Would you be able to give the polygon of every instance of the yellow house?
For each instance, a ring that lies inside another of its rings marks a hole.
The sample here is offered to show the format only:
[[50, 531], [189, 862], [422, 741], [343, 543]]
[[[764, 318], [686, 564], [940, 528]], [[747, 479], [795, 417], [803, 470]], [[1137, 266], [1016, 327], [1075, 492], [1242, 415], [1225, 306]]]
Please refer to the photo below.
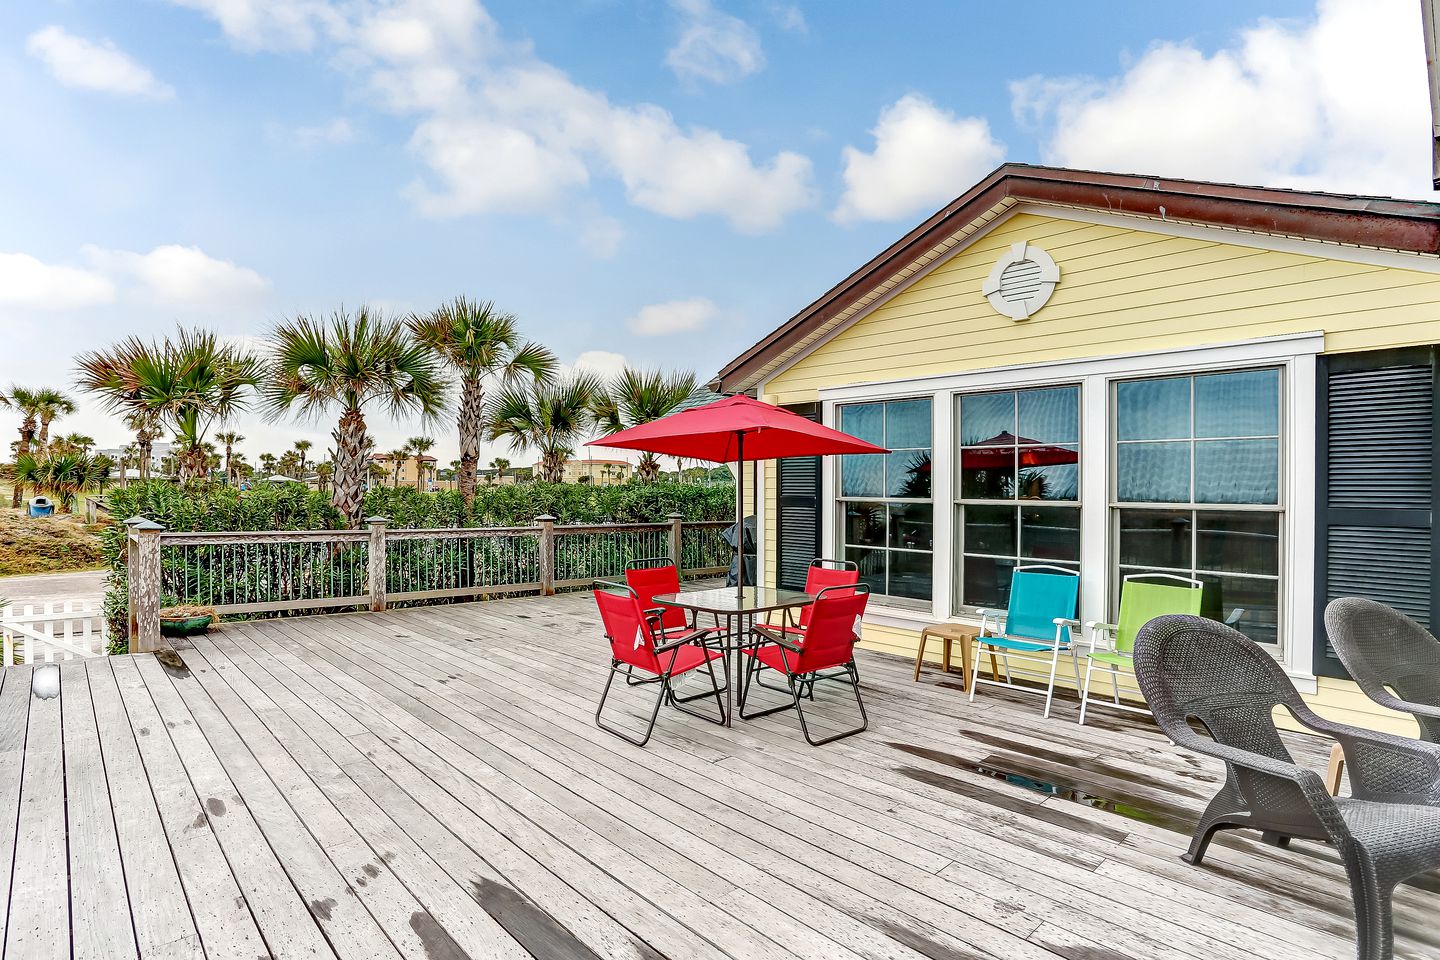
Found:
[[437, 464], [436, 458], [426, 455], [418, 457], [410, 455], [400, 459], [398, 463], [387, 454], [373, 454], [370, 461], [385, 471], [383, 476], [377, 475], [374, 482], [383, 486], [409, 486], [428, 491], [435, 483]]
[[629, 461], [612, 459], [570, 459], [563, 462], [562, 483], [588, 483], [600, 486], [605, 486], [626, 483], [635, 469]]
[[1004, 605], [1011, 569], [1026, 562], [1067, 566], [1080, 572], [1081, 620], [1114, 620], [1122, 577], [1140, 571], [1168, 571], [1205, 582], [1207, 615], [1228, 620], [1270, 650], [1320, 712], [1356, 723], [1414, 731], [1413, 722], [1375, 706], [1350, 683], [1326, 643], [1318, 615], [1333, 596], [1371, 595], [1430, 625], [1440, 586], [1431, 512], [1435, 495], [1436, 347], [1440, 340], [1440, 205], [1013, 165], [999, 168], [724, 367], [712, 385], [724, 392], [748, 392], [875, 441], [894, 451], [886, 457], [783, 461], [760, 465], [760, 564], [768, 582], [797, 587], [812, 556], [854, 559], [873, 591], [864, 644], [913, 657], [920, 627], [933, 621], [977, 621], [978, 608]]

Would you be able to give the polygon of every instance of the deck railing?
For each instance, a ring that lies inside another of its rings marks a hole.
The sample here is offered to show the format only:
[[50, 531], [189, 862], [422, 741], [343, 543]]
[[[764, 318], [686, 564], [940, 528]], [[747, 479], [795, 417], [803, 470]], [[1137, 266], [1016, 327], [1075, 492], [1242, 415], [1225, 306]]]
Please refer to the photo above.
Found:
[[159, 649], [159, 613], [163, 604], [212, 606], [218, 614], [267, 615], [364, 607], [377, 612], [396, 602], [428, 602], [520, 593], [553, 594], [556, 590], [590, 584], [595, 578], [620, 576], [629, 560], [659, 556], [677, 557], [684, 576], [706, 576], [728, 570], [731, 552], [722, 537], [728, 521], [686, 521], [677, 513], [661, 523], [578, 525], [558, 525], [554, 516], [538, 516], [533, 526], [489, 528], [391, 529], [386, 518], [368, 518], [365, 530], [314, 531], [172, 532], [140, 516], [126, 522], [130, 641], [132, 652]]

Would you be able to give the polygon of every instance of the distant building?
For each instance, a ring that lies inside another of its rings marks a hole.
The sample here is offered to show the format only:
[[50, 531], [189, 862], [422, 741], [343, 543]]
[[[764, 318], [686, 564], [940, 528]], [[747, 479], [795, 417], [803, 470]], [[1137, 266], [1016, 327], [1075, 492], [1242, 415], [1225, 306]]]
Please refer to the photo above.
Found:
[[435, 485], [437, 464], [436, 458], [429, 456], [408, 456], [402, 459], [397, 466], [388, 454], [373, 454], [370, 461], [384, 470], [384, 475], [375, 477], [371, 483], [380, 486], [418, 486], [423, 490], [429, 490]]
[[624, 460], [598, 459], [577, 459], [564, 461], [561, 480], [566, 483], [588, 483], [600, 486], [616, 485], [628, 481], [634, 472], [634, 465]]

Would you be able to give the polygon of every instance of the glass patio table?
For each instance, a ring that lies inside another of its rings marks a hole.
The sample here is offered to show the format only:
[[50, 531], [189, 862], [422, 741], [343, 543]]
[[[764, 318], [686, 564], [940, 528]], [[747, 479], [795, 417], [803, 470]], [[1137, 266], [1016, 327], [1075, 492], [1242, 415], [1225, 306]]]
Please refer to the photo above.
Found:
[[748, 645], [750, 632], [758, 615], [777, 611], [801, 608], [812, 603], [815, 597], [802, 591], [748, 586], [743, 588], [727, 587], [654, 595], [653, 602], [663, 607], [676, 608], [715, 617], [718, 621], [723, 619], [725, 625], [718, 639], [710, 642], [711, 646], [722, 650], [726, 655], [723, 661], [726, 678], [726, 726], [733, 723], [734, 687], [741, 670], [741, 649]]

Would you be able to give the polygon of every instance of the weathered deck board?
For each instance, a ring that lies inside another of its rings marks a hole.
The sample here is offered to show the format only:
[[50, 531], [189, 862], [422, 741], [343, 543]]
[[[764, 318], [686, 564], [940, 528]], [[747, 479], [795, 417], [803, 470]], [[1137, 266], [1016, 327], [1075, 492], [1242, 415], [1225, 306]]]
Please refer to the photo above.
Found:
[[[592, 713], [607, 661], [588, 594], [230, 624], [180, 651], [182, 663], [147, 656], [66, 664], [59, 699], [32, 699], [28, 667], [0, 675], [0, 875], [8, 892], [3, 957], [382, 957], [567, 960], [688, 958], [1189, 960], [1352, 956], [1348, 888], [1336, 857], [1320, 844], [1267, 847], [1242, 834], [1220, 839], [1201, 870], [1179, 862], [1192, 822], [1218, 784], [1220, 766], [1174, 749], [1144, 719], [1104, 715], [1082, 729], [1066, 701], [1045, 721], [1034, 699], [986, 690], [969, 704], [955, 679], [932, 671], [913, 684], [910, 664], [874, 654], [861, 656], [870, 731], [823, 748], [810, 748], [787, 713], [723, 728], [665, 709], [651, 746], [639, 750], [594, 728]], [[1433, 882], [1396, 894], [1398, 957], [1440, 960]], [[850, 722], [840, 688], [821, 686], [813, 713], [821, 730]], [[616, 711], [638, 725], [650, 687], [624, 691]], [[1322, 764], [1328, 745], [1298, 736], [1290, 742], [1305, 763]], [[1025, 788], [1023, 779], [1048, 782], [1064, 797]]]

